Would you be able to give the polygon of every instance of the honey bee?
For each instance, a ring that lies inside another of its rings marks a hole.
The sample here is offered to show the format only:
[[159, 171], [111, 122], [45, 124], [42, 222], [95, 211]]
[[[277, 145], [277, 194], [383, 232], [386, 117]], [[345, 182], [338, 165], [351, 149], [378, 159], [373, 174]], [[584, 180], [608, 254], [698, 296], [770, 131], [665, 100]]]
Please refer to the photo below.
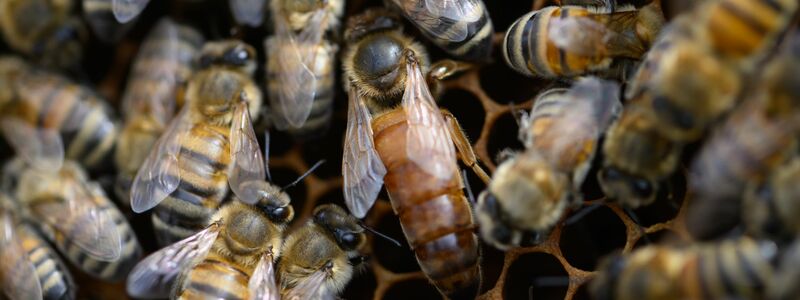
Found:
[[160, 135], [168, 125], [174, 114], [177, 98], [182, 97], [181, 93], [193, 70], [192, 65], [202, 45], [203, 38], [195, 29], [177, 24], [169, 18], [163, 18], [147, 36], [133, 65], [132, 72], [122, 101], [125, 114], [124, 125], [118, 137], [114, 158], [118, 170], [116, 192], [121, 199], [127, 199], [130, 195], [130, 186], [137, 171]]
[[75, 299], [76, 287], [71, 275], [58, 255], [32, 225], [15, 217], [13, 202], [4, 194], [0, 194], [0, 200], [4, 207], [0, 213], [0, 280], [2, 287], [3, 295], [8, 299]]
[[659, 1], [655, 1], [639, 9], [628, 6], [615, 7], [613, 13], [590, 7], [577, 6], [547, 7], [525, 14], [514, 22], [506, 32], [501, 48], [506, 64], [523, 75], [548, 78], [565, 77], [573, 77], [593, 73], [601, 74], [610, 72], [617, 64], [625, 59], [639, 60], [650, 47], [665, 22]]
[[[797, 147], [796, 136], [800, 123], [800, 112], [797, 100], [800, 94], [797, 90], [800, 80], [798, 69], [800, 65], [800, 37], [789, 42], [794, 45], [771, 60], [765, 68], [763, 74], [757, 81], [758, 86], [744, 93], [744, 102], [731, 113], [724, 122], [717, 127], [701, 148], [691, 166], [690, 186], [693, 190], [696, 201], [692, 202], [687, 218], [688, 229], [698, 237], [704, 238], [716, 235], [736, 224], [741, 220], [741, 199], [748, 185], [761, 185], [772, 172], [795, 155]], [[714, 218], [717, 222], [706, 222], [710, 218]]]
[[278, 129], [286, 130], [298, 138], [309, 138], [324, 133], [329, 126], [333, 113], [335, 61], [339, 46], [329, 37], [339, 28], [339, 20], [343, 12], [344, 0], [312, 0], [300, 1], [272, 0], [271, 4], [276, 34], [265, 41], [265, 48], [268, 54], [267, 63], [267, 84], [274, 122]]
[[648, 205], [655, 201], [661, 182], [676, 170], [684, 144], [674, 142], [659, 132], [658, 126], [649, 110], [642, 103], [648, 100], [644, 98], [637, 98], [626, 105], [624, 110], [617, 121], [611, 125], [606, 135], [602, 150], [604, 158], [601, 169], [597, 175], [600, 186], [605, 195], [627, 208], [636, 208]]
[[73, 0], [2, 0], [0, 4], [0, 30], [7, 44], [14, 50], [44, 66], [68, 69], [75, 67], [82, 57], [83, 53], [83, 44], [87, 37], [87, 32], [82, 22], [75, 16], [71, 15]]
[[771, 264], [777, 253], [777, 248], [774, 243], [758, 241], [744, 237], [739, 239], [684, 246], [653, 245], [638, 249], [629, 254], [612, 256], [601, 263], [597, 277], [590, 284], [590, 292], [597, 299], [759, 299], [764, 297], [766, 287], [773, 279], [774, 270]]
[[376, 8], [350, 19], [344, 37], [349, 43], [343, 62], [349, 96], [348, 119], [342, 167], [344, 180], [344, 196], [350, 212], [358, 218], [364, 217], [373, 204], [385, 180], [388, 193], [409, 242], [423, 271], [439, 290], [443, 294], [451, 298], [475, 298], [480, 287], [479, 245], [473, 230], [474, 226], [470, 205], [463, 193], [456, 158], [455, 144], [463, 161], [488, 183], [488, 177], [478, 166], [470, 145], [457, 121], [449, 112], [438, 110], [421, 71], [427, 64], [427, 55], [423, 48], [402, 33], [397, 16]]
[[619, 100], [619, 85], [613, 82], [600, 80], [596, 78], [585, 78], [576, 82], [571, 89], [558, 88], [549, 90], [538, 96], [529, 117], [523, 117], [520, 128], [520, 140], [526, 144], [526, 151], [502, 163], [498, 168], [488, 189], [480, 194], [476, 211], [482, 237], [491, 244], [501, 249], [519, 246], [527, 234], [541, 238], [562, 216], [568, 205], [580, 203], [579, 191], [595, 155], [598, 139], [623, 108]]
[[116, 18], [114, 14], [112, 0], [82, 0], [82, 6], [85, 19], [92, 30], [99, 39], [107, 43], [112, 43], [117, 41], [123, 37], [132, 27], [135, 22], [120, 23]]
[[5, 182], [15, 182], [13, 199], [17, 201], [21, 217], [25, 220], [29, 220], [71, 263], [87, 274], [106, 281], [121, 281], [141, 256], [142, 250], [132, 229], [122, 214], [105, 194], [98, 184], [89, 180], [85, 171], [76, 162], [66, 161], [60, 169], [51, 172], [30, 168], [21, 160], [14, 160], [4, 168]]
[[646, 82], [637, 84], [653, 95], [651, 105], [664, 133], [674, 140], [687, 141], [697, 140], [707, 128], [721, 116], [736, 106], [744, 79], [755, 71], [754, 66], [776, 45], [778, 38], [788, 27], [791, 19], [798, 7], [797, 1], [786, 0], [776, 1], [754, 0], [750, 1], [725, 0], [711, 2], [697, 7], [692, 13], [677, 18], [661, 38], [668, 41], [658, 43], [660, 48], [668, 48], [657, 55], [649, 56], [642, 65], [651, 70], [645, 78]]
[[494, 33], [493, 24], [482, 0], [458, 0], [440, 1], [418, 0], [392, 0], [392, 2], [412, 24], [419, 28], [421, 33], [439, 47], [457, 58], [470, 61], [486, 61], [490, 59], [492, 48], [492, 38]]
[[0, 86], [3, 90], [0, 94], [0, 113], [3, 117], [0, 122], [3, 134], [16, 153], [33, 166], [46, 170], [59, 169], [65, 157], [74, 160], [91, 169], [98, 169], [109, 158], [115, 142], [117, 127], [113, 120], [110, 109], [103, 100], [88, 88], [50, 71], [33, 68], [17, 57], [5, 56], [0, 58]]
[[354, 268], [366, 258], [358, 252], [366, 242], [366, 237], [364, 229], [356, 218], [350, 215], [339, 206], [328, 204], [315, 208], [312, 219], [307, 222], [304, 226], [293, 232], [287, 237], [284, 243], [283, 255], [278, 266], [280, 277], [280, 285], [284, 295], [284, 299], [334, 299], [335, 295], [340, 294], [353, 276]]
[[253, 204], [247, 204], [242, 201], [231, 201], [220, 207], [210, 219], [209, 225], [203, 230], [152, 254], [140, 262], [131, 273], [127, 282], [127, 290], [130, 295], [139, 298], [165, 298], [171, 293], [173, 299], [221, 298], [228, 299], [280, 299], [280, 291], [275, 281], [275, 263], [281, 254], [283, 240], [281, 236], [287, 224], [295, 216], [288, 195], [278, 188], [265, 181], [251, 182], [258, 201]]
[[265, 168], [250, 118], [261, 107], [261, 92], [251, 77], [255, 69], [255, 50], [243, 42], [232, 40], [205, 43], [200, 53], [199, 70], [189, 80], [186, 93], [186, 103], [161, 136], [137, 173], [131, 188], [131, 208], [136, 212], [141, 212], [157, 207], [152, 216], [158, 242], [165, 246], [187, 237], [203, 229], [207, 221], [228, 193], [228, 186], [242, 200], [252, 203], [258, 199], [244, 184], [251, 181], [264, 180]]

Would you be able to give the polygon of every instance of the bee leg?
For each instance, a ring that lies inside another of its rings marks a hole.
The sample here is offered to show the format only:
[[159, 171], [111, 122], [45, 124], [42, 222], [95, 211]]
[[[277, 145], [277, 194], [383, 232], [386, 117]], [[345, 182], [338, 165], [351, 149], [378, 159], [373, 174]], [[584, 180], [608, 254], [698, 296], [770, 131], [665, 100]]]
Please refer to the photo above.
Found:
[[451, 136], [458, 152], [459, 157], [462, 162], [473, 170], [484, 183], [488, 185], [491, 179], [478, 163], [478, 159], [473, 150], [472, 146], [455, 117], [448, 110], [440, 110], [446, 122]]
[[426, 82], [428, 85], [431, 92], [435, 99], [439, 99], [444, 90], [444, 86], [443, 81], [455, 76], [459, 75], [475, 67], [475, 65], [471, 63], [447, 59], [443, 59], [431, 65], [430, 70], [427, 74], [426, 78]]

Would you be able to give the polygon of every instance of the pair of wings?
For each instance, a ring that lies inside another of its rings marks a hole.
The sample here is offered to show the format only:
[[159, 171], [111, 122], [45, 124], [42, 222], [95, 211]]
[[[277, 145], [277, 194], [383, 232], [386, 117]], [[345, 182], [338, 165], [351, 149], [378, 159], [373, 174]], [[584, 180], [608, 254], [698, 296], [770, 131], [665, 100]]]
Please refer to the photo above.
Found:
[[[255, 27], [261, 24], [263, 17], [264, 7], [266, 0], [229, 0], [230, 9], [238, 23]], [[129, 22], [138, 16], [148, 4], [150, 0], [108, 0], [112, 2], [112, 10], [115, 17], [118, 22], [123, 23]]]
[[[417, 61], [406, 62], [406, 85], [401, 105], [406, 115], [407, 129], [406, 134], [405, 155], [425, 172], [439, 179], [448, 180], [457, 172], [456, 155], [450, 132], [430, 92]], [[374, 143], [370, 112], [356, 86], [351, 86], [349, 93], [348, 119], [342, 165], [344, 184], [344, 194], [347, 206], [352, 214], [359, 218], [363, 218], [374, 203], [383, 183], [383, 178], [387, 171], [377, 151]]]
[[[186, 105], [172, 121], [138, 171], [131, 188], [131, 207], [136, 212], [142, 212], [148, 210], [157, 205], [178, 188], [181, 178], [181, 172], [178, 166], [181, 147], [181, 141], [191, 137], [191, 130], [195, 124], [190, 105]], [[248, 183], [264, 180], [266, 175], [266, 166], [257, 141], [250, 118], [246, 101], [238, 101], [234, 106], [229, 138], [231, 161], [228, 171], [228, 182], [231, 189], [241, 201], [252, 204], [258, 201], [258, 194], [254, 187], [258, 185]]]
[[[183, 240], [177, 242], [150, 255], [136, 265], [131, 272], [128, 278], [126, 287], [128, 294], [136, 298], [164, 298], [168, 297], [173, 285], [180, 284], [175, 282], [180, 273], [200, 262], [209, 252], [224, 224], [220, 223], [214, 223], [205, 229]], [[275, 258], [269, 253], [263, 253], [260, 258], [248, 282], [249, 299], [270, 300], [281, 300], [280, 291], [275, 281]], [[323, 270], [313, 274], [296, 289], [307, 292], [311, 295], [317, 294], [325, 278]], [[294, 298], [290, 297], [286, 299], [312, 299], [308, 297]]]
[[174, 113], [176, 102], [176, 92], [179, 83], [177, 77], [179, 64], [154, 64], [149, 62], [146, 56], [157, 57], [166, 61], [176, 62], [181, 60], [182, 43], [179, 37], [180, 26], [168, 18], [163, 18], [157, 24], [148, 34], [134, 63], [133, 73], [154, 74], [159, 80], [155, 83], [147, 81], [147, 86], [138, 85], [140, 80], [129, 80], [123, 99], [123, 107], [126, 114], [148, 113], [165, 128]]
[[3, 293], [8, 298], [12, 300], [37, 299], [42, 299], [42, 288], [34, 265], [23, 248], [17, 235], [12, 216], [5, 212], [0, 215], [0, 281]]
[[399, 7], [410, 20], [419, 28], [430, 35], [448, 40], [450, 42], [461, 42], [467, 39], [469, 35], [469, 27], [470, 23], [479, 20], [485, 9], [481, 0], [393, 0], [397, 7]]
[[[265, 47], [270, 55], [275, 56], [277, 80], [274, 87], [277, 91], [277, 98], [272, 100], [279, 104], [272, 108], [278, 110], [280, 117], [292, 127], [299, 128], [305, 123], [311, 111], [317, 88], [316, 69], [316, 60], [328, 20], [331, 16], [327, 8], [321, 7], [312, 13], [306, 25], [299, 33], [295, 33], [288, 22], [287, 17], [277, 13], [274, 15], [276, 34], [273, 38], [267, 40]], [[274, 12], [279, 12], [280, 7], [273, 7]], [[274, 1], [277, 5], [283, 1]]]
[[637, 12], [633, 10], [614, 14], [595, 13], [585, 16], [572, 16], [564, 18], [549, 18], [547, 32], [548, 38], [558, 48], [569, 53], [589, 57], [621, 56], [634, 57], [638, 58], [645, 50], [636, 38], [620, 33], [619, 30], [624, 29], [634, 30]]

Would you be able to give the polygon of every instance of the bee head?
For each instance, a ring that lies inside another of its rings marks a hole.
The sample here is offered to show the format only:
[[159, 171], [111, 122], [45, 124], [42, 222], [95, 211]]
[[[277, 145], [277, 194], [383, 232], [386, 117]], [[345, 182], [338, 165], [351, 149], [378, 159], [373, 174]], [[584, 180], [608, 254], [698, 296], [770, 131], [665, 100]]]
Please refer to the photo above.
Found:
[[479, 196], [476, 211], [476, 218], [479, 224], [480, 233], [482, 238], [490, 244], [499, 249], [505, 250], [513, 247], [519, 245], [522, 233], [510, 227], [504, 219], [502, 208], [495, 195], [488, 190], [484, 190]]
[[246, 190], [254, 191], [258, 199], [254, 206], [275, 224], [286, 224], [292, 220], [294, 216], [294, 212], [293, 208], [290, 204], [290, 197], [283, 191], [280, 188], [265, 181], [258, 182], [247, 182], [243, 184], [243, 188]]
[[359, 41], [367, 35], [384, 31], [398, 31], [402, 30], [401, 20], [399, 16], [385, 9], [379, 8], [375, 8], [373, 9], [368, 9], [363, 13], [349, 18], [347, 24], [344, 37], [346, 41], [351, 43]]
[[605, 166], [598, 174], [598, 180], [603, 191], [609, 198], [617, 199], [623, 206], [634, 208], [650, 204], [655, 200], [658, 187], [658, 183], [651, 179], [628, 173], [617, 168], [609, 166]]
[[213, 66], [217, 66], [226, 67], [239, 70], [248, 74], [253, 74], [256, 67], [256, 58], [255, 49], [251, 46], [241, 41], [235, 40], [224, 40], [222, 41], [209, 42], [204, 45], [198, 58], [197, 63], [199, 69], [206, 69]]
[[314, 210], [313, 217], [314, 223], [320, 226], [330, 233], [334, 237], [338, 244], [343, 250], [350, 251], [359, 249], [366, 241], [365, 231], [356, 218], [352, 216], [340, 207], [332, 204], [320, 205]]

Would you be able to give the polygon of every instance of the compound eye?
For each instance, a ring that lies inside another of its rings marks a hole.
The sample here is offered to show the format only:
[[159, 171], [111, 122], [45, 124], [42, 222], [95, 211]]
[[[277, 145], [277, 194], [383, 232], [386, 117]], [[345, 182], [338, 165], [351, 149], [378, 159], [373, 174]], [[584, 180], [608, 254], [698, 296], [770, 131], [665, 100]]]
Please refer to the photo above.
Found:
[[603, 176], [605, 180], [609, 181], [613, 181], [620, 180], [622, 177], [622, 173], [618, 170], [615, 168], [608, 167], [610, 168], [605, 168], [601, 171]]
[[643, 198], [649, 198], [653, 193], [653, 188], [652, 186], [647, 180], [643, 179], [638, 179], [633, 182], [632, 187], [633, 191], [638, 197]]
[[292, 212], [292, 210], [288, 207], [279, 207], [272, 209], [269, 213], [270, 218], [274, 220], [275, 222], [284, 223], [288, 221], [291, 216]]
[[341, 235], [340, 236], [340, 242], [343, 248], [347, 249], [348, 250], [353, 250], [357, 248], [359, 244], [359, 238], [356, 234], [348, 232]]

